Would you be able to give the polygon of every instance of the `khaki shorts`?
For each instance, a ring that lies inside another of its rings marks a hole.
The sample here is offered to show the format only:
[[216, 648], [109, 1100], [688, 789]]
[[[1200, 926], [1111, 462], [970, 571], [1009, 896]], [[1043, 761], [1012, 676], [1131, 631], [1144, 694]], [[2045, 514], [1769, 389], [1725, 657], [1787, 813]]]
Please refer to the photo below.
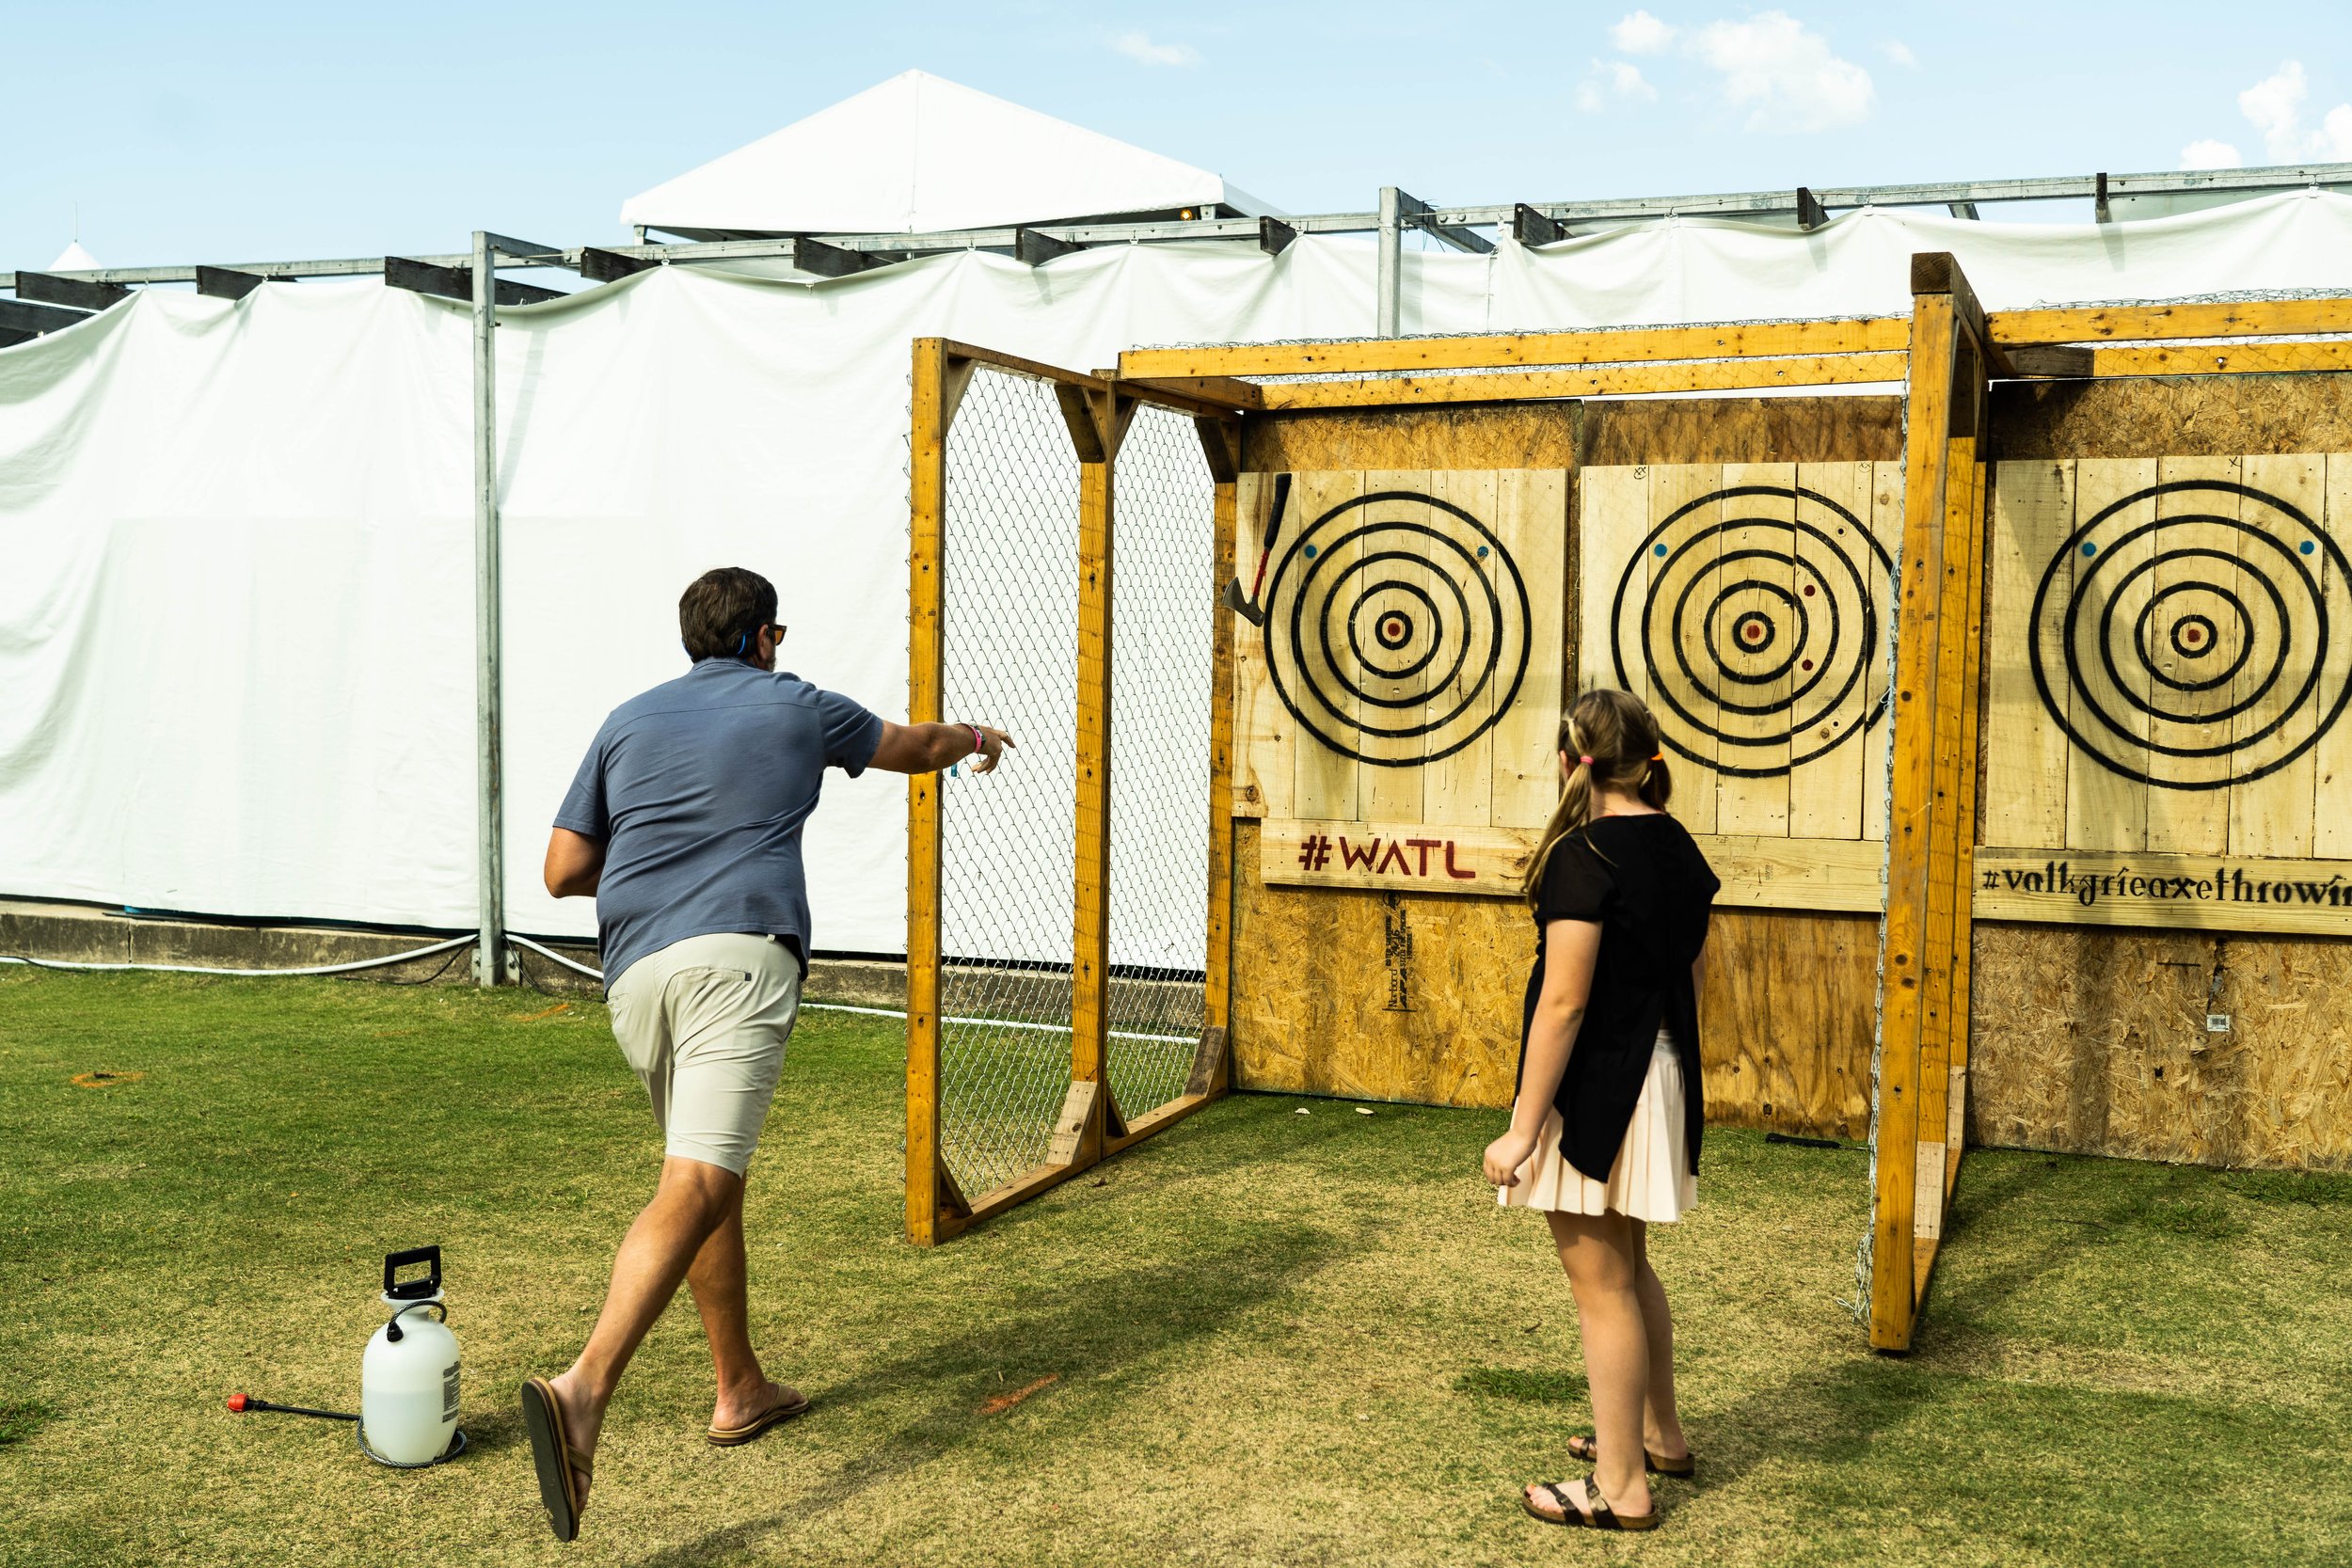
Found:
[[689, 937], [633, 962], [609, 991], [612, 1024], [622, 1053], [647, 1090], [656, 1123], [666, 1133], [666, 1154], [718, 1165], [741, 1177], [749, 1166], [775, 1090], [799, 1007], [801, 980], [799, 965], [786, 944], [771, 936], [725, 933]]

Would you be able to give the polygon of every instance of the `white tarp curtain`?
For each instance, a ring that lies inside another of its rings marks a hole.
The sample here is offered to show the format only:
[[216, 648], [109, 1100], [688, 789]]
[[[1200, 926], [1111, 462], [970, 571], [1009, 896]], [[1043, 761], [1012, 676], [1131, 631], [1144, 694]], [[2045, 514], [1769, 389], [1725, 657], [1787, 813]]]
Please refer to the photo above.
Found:
[[[474, 922], [469, 320], [464, 308], [366, 283], [269, 286], [236, 303], [152, 290], [83, 325], [0, 353], [0, 893], [237, 916], [344, 919], [464, 929]], [[507, 884], [515, 929], [568, 936], [593, 928], [588, 902], [548, 900], [537, 875], [546, 825], [596, 724], [616, 702], [679, 671], [674, 601], [694, 573], [725, 562], [765, 570], [784, 592], [788, 666], [897, 716], [904, 705], [908, 341], [937, 333], [1084, 369], [1138, 343], [1359, 335], [1373, 327], [1373, 248], [1363, 241], [1305, 238], [1276, 259], [1238, 245], [1105, 246], [1033, 269], [980, 253], [935, 259], [811, 285], [665, 267], [569, 301], [510, 313], [498, 337], [505, 536]], [[1487, 257], [1409, 251], [1404, 274], [1407, 332], [1903, 312], [1912, 251], [1952, 249], [1989, 306], [2352, 286], [2352, 199], [2314, 192], [2131, 226], [2011, 226], [1871, 211], [1806, 234], [1695, 219]], [[903, 950], [903, 785], [890, 776], [833, 782], [808, 838], [820, 948]]]

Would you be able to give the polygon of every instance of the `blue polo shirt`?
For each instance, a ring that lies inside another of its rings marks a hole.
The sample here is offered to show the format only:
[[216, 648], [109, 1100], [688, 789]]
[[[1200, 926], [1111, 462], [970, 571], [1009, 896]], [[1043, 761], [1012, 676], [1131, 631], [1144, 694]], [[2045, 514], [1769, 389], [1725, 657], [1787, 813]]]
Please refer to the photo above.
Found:
[[596, 904], [607, 990], [635, 960], [689, 937], [716, 933], [771, 934], [791, 944], [804, 970], [811, 927], [802, 852], [802, 827], [818, 803], [824, 768], [836, 766], [854, 778], [872, 760], [884, 721], [856, 703], [784, 673], [770, 673], [733, 658], [712, 658], [617, 707], [599, 728], [554, 823], [607, 845]]

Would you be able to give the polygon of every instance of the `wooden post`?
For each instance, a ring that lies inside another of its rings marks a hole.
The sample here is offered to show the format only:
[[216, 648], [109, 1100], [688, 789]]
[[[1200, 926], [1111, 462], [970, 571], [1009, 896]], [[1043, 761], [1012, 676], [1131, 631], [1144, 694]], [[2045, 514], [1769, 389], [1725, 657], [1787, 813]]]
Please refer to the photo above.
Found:
[[[1080, 463], [1079, 575], [1076, 663], [1076, 863], [1073, 954], [1072, 1054], [1073, 1105], [1085, 1094], [1089, 1108], [1071, 1163], [1082, 1168], [1103, 1158], [1109, 1101], [1104, 1076], [1107, 1045], [1110, 843], [1112, 622], [1115, 574], [1114, 468], [1135, 401], [1115, 389], [1096, 392], [1061, 385]], [[1079, 393], [1089, 430], [1082, 428], [1069, 393]]]
[[1870, 1315], [1871, 1343], [1883, 1351], [1907, 1349], [1941, 1227], [1955, 1028], [1963, 1062], [1965, 1018], [1954, 1019], [1956, 958], [1968, 938], [1966, 855], [1974, 822], [1962, 820], [1963, 775], [1973, 770], [1972, 595], [1980, 594], [1982, 491], [1977, 448], [1984, 412], [1987, 355], [1982, 314], [1952, 257], [1935, 253], [1913, 258], [1914, 306], [1907, 409], [1904, 516], [1899, 573], [1886, 905], [1881, 975]]
[[[1214, 617], [1210, 779], [1208, 819], [1208, 873], [1203, 1027], [1230, 1034], [1232, 872], [1232, 717], [1236, 618], [1219, 607]], [[1212, 582], [1224, 582], [1235, 575], [1239, 432], [1234, 421], [1224, 421], [1217, 439], [1237, 459], [1219, 478], [1215, 490]], [[1200, 1092], [1216, 1094], [1227, 1088], [1231, 1051], [1216, 1050]]]
[[[908, 1052], [906, 1072], [905, 1199], [907, 1237], [920, 1246], [944, 1242], [941, 1196], [944, 1187], [939, 1113], [941, 931], [940, 902], [942, 804], [937, 775], [918, 772], [909, 777], [907, 919]], [[942, 718], [944, 559], [948, 360], [944, 340], [920, 338], [914, 343], [911, 495], [909, 718], [912, 723], [937, 721]]]

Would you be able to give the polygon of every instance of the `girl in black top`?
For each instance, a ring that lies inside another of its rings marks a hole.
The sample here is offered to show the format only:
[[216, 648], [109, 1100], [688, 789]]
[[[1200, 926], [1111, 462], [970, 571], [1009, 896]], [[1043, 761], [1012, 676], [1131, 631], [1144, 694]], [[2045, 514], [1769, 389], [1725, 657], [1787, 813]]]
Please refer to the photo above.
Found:
[[1710, 905], [1719, 885], [1689, 833], [1664, 811], [1672, 783], [1655, 720], [1636, 696], [1604, 689], [1578, 698], [1560, 732], [1564, 795], [1531, 864], [1525, 888], [1537, 924], [1537, 955], [1526, 993], [1521, 1059], [1510, 1129], [1487, 1148], [1483, 1164], [1503, 1205], [1544, 1210], [1577, 1304], [1597, 1432], [1569, 1439], [1569, 1455], [1595, 1467], [1589, 1479], [1528, 1485], [1521, 1505], [1547, 1523], [1626, 1529], [1654, 1528], [1658, 1518], [1645, 1471], [1688, 1476], [1693, 1468], [1675, 1404], [1669, 1303], [1645, 1248], [1647, 1223], [1672, 1221], [1693, 1204], [1702, 1113], [1696, 1001]]

